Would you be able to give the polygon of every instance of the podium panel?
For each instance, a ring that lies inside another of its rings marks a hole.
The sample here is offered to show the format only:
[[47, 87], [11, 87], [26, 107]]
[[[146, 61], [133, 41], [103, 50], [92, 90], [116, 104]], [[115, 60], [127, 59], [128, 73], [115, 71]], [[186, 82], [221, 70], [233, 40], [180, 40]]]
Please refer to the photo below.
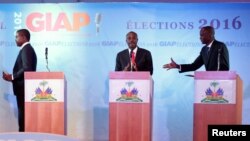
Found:
[[152, 79], [149, 72], [110, 72], [110, 79], [109, 84], [110, 88], [109, 97], [109, 141], [151, 141], [152, 135], [152, 99], [153, 85]]
[[212, 71], [200, 72], [198, 70], [195, 74], [195, 94], [194, 113], [193, 141], [208, 141], [208, 125], [225, 125], [242, 124], [242, 81], [238, 75], [233, 71]]
[[66, 119], [66, 91], [66, 81], [63, 72], [25, 72], [25, 132], [39, 132], [66, 135], [66, 124], [67, 126]]

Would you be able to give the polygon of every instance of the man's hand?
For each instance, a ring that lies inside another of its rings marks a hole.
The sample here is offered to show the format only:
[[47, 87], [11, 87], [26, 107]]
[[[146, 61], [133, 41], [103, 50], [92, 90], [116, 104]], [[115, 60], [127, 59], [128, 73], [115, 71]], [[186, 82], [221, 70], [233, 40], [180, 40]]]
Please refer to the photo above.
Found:
[[128, 63], [128, 65], [122, 70], [125, 71], [129, 71], [130, 69], [130, 63]]
[[171, 63], [163, 65], [163, 68], [168, 70], [171, 69], [175, 68], [180, 69], [180, 66], [177, 64], [176, 63], [171, 57]]
[[138, 71], [137, 66], [135, 61], [131, 61], [132, 67], [135, 71]]
[[3, 72], [2, 78], [7, 81], [12, 81], [12, 75], [7, 73]]

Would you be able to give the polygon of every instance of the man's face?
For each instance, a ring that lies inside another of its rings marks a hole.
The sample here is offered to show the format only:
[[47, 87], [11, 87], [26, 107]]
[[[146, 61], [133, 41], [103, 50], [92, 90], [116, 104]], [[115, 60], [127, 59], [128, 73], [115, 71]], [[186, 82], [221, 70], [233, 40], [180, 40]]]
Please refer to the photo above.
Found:
[[136, 48], [138, 40], [137, 36], [135, 36], [137, 35], [133, 33], [129, 33], [126, 37], [126, 41], [130, 49], [132, 49]]
[[24, 36], [17, 32], [16, 35], [16, 40], [15, 38], [16, 44], [16, 45], [20, 47], [20, 45], [21, 47], [24, 42]]
[[212, 38], [211, 32], [209, 32], [209, 31], [202, 28], [200, 32], [200, 39], [203, 45], [204, 44], [209, 44], [211, 42]]

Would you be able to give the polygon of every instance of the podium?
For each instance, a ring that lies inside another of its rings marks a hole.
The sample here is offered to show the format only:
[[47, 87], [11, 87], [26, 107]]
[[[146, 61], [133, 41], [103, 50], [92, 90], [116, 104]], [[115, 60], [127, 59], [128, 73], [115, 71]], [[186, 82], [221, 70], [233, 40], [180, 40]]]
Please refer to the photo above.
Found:
[[152, 135], [151, 130], [152, 132], [152, 107], [153, 81], [149, 72], [111, 72], [109, 75], [109, 141], [151, 141]]
[[63, 72], [25, 72], [24, 76], [25, 78], [25, 132], [39, 132], [66, 135], [66, 124], [67, 126], [66, 119], [66, 82], [65, 77]]
[[208, 125], [233, 125], [242, 123], [242, 81], [240, 77], [233, 71], [207, 71], [203, 72], [198, 70], [195, 74], [195, 97], [194, 106], [193, 137], [193, 141], [208, 141]]

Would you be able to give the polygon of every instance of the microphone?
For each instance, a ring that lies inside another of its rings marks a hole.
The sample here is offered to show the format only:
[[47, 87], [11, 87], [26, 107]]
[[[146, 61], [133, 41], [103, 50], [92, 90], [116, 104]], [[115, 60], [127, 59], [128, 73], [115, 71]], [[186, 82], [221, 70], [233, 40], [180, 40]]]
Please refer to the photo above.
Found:
[[101, 13], [96, 13], [95, 17], [96, 31], [97, 35], [100, 31], [100, 27], [101, 17]]
[[46, 46], [45, 51], [45, 58], [47, 61], [48, 57], [48, 48]]
[[46, 46], [45, 51], [46, 66], [47, 69], [50, 73], [50, 70], [48, 66], [48, 48]]
[[220, 69], [220, 55], [222, 48], [219, 48], [218, 51], [217, 65], [217, 71], [221, 70]]

